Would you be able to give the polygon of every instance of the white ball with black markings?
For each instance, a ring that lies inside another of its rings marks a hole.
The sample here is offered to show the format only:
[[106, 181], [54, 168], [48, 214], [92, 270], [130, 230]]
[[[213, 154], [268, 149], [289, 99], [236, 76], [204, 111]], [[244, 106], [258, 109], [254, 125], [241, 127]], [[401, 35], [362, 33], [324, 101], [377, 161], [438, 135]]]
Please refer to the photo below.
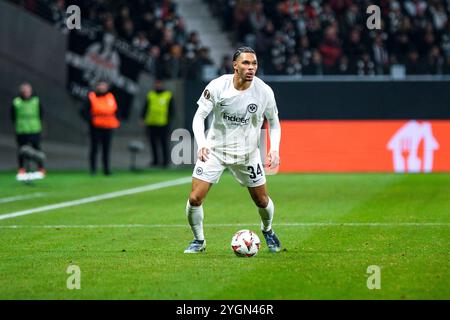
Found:
[[237, 232], [233, 235], [231, 242], [231, 247], [233, 251], [237, 256], [242, 257], [251, 257], [255, 256], [258, 252], [260, 248], [261, 242], [257, 234], [250, 230], [245, 229]]

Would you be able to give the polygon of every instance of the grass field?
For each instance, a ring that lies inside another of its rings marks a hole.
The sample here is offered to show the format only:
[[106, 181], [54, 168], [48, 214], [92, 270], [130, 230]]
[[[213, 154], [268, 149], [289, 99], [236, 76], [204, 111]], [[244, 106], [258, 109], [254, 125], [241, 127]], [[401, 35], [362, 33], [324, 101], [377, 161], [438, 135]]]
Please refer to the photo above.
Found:
[[[16, 182], [13, 173], [0, 173], [0, 299], [450, 299], [450, 175], [446, 174], [303, 174], [282, 174], [268, 177], [269, 191], [276, 207], [274, 227], [285, 249], [279, 254], [270, 254], [264, 244], [258, 255], [252, 258], [238, 258], [231, 252], [230, 243], [233, 233], [244, 228], [254, 229], [263, 238], [258, 228], [259, 216], [246, 190], [238, 185], [228, 173], [224, 174], [219, 184], [213, 187], [204, 205], [207, 253], [199, 255], [184, 255], [183, 251], [192, 237], [184, 211], [190, 187], [188, 183], [82, 204], [7, 218], [5, 215], [31, 209], [191, 176], [189, 171], [149, 171], [137, 174], [120, 172], [110, 177], [92, 177], [80, 172], [51, 172], [46, 179], [29, 186]], [[68, 265], [78, 265], [81, 271], [81, 290], [69, 290], [66, 286]], [[381, 267], [381, 289], [369, 290], [367, 286], [367, 269], [371, 264]], [[26, 200], [11, 197], [29, 195]]]

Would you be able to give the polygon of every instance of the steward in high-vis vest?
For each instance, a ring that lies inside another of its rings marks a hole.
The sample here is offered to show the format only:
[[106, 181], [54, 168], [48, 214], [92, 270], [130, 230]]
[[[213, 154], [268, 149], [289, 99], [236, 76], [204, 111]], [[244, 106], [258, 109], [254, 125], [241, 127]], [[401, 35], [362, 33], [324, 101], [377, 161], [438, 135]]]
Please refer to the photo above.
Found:
[[32, 134], [40, 134], [42, 130], [41, 118], [42, 110], [38, 96], [33, 96], [27, 99], [20, 97], [16, 97], [13, 101], [13, 113], [14, 117], [15, 131], [17, 135]]
[[118, 119], [116, 115], [118, 109], [116, 101], [113, 94], [109, 92], [103, 95], [91, 91], [88, 95], [90, 106], [90, 113], [91, 125], [96, 128], [107, 129], [113, 129], [118, 128], [120, 124]]
[[[173, 114], [174, 105], [172, 92], [164, 89], [164, 83], [160, 80], [155, 80], [154, 89], [149, 92], [141, 113], [141, 120], [146, 129], [146, 134], [149, 142], [152, 158], [150, 162], [150, 166], [160, 165], [159, 160], [162, 159], [162, 166], [166, 168], [169, 164], [168, 150], [169, 148], [169, 127]], [[161, 151], [157, 148], [160, 147]]]
[[[20, 95], [14, 98], [11, 107], [11, 119], [15, 129], [16, 137], [18, 148], [18, 172], [17, 176], [18, 180], [26, 173], [25, 164], [25, 156], [20, 152], [21, 146], [30, 145], [36, 150], [41, 151], [40, 143], [41, 139], [42, 125], [43, 109], [39, 97], [33, 95], [33, 91], [32, 86], [28, 83], [24, 83], [20, 85]], [[46, 172], [44, 168], [43, 159], [37, 160], [39, 178], [43, 178]]]
[[109, 90], [109, 85], [103, 81], [99, 81], [96, 86], [96, 91], [88, 93], [88, 103], [82, 111], [81, 116], [89, 123], [90, 135], [90, 150], [89, 157], [90, 171], [92, 175], [95, 175], [97, 170], [97, 155], [100, 145], [102, 149], [102, 156], [103, 172], [106, 176], [111, 174], [110, 163], [110, 154], [114, 129], [118, 128], [120, 125], [118, 114], [118, 106], [115, 97]]

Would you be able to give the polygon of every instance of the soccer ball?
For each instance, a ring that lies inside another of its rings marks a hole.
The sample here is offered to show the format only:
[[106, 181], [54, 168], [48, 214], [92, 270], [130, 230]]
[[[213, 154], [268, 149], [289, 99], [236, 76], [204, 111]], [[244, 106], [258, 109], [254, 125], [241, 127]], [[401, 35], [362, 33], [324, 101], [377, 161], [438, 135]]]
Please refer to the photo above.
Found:
[[257, 234], [250, 230], [240, 230], [233, 235], [231, 242], [231, 247], [233, 251], [237, 256], [242, 257], [251, 257], [256, 255], [259, 251], [261, 242]]

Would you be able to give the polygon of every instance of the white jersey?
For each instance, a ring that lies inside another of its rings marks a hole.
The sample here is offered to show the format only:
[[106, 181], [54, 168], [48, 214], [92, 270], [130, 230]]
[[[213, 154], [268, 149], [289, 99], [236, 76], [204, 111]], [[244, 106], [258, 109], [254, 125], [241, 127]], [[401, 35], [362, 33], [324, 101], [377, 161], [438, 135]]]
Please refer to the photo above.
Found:
[[258, 151], [261, 128], [265, 116], [269, 121], [278, 115], [278, 112], [274, 95], [273, 90], [258, 77], [254, 77], [249, 88], [242, 91], [235, 89], [233, 82], [233, 74], [227, 74], [213, 80], [207, 85], [200, 98], [197, 103], [200, 111], [205, 114], [213, 113], [213, 119], [206, 140], [207, 147], [221, 160], [226, 163], [235, 163], [244, 162], [251, 157]]

